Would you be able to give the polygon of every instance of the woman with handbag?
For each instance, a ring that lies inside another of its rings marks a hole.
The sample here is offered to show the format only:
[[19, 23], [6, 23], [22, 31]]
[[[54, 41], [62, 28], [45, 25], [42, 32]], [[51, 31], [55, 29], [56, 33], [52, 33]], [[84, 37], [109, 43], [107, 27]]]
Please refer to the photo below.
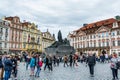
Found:
[[111, 59], [111, 65], [110, 66], [112, 71], [113, 79], [111, 80], [117, 80], [118, 78], [118, 72], [117, 65], [116, 65], [118, 61], [117, 56], [116, 52], [115, 54], [114, 52]]

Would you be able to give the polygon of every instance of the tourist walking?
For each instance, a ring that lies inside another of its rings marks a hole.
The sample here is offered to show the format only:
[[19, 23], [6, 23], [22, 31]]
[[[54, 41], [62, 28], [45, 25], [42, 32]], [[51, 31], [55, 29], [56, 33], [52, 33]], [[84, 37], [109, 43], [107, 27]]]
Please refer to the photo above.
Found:
[[49, 64], [49, 58], [48, 60], [49, 56], [48, 54], [44, 60], [44, 65], [45, 63], [44, 70], [46, 70], [46, 66], [49, 70], [50, 69]]
[[43, 58], [40, 58], [37, 64], [37, 71], [36, 69], [35, 77], [39, 77], [40, 75], [41, 68], [43, 64], [42, 59]]
[[107, 53], [105, 53], [105, 61], [106, 63], [109, 62], [109, 58]]
[[64, 57], [64, 68], [66, 64], [68, 67], [68, 58], [66, 54]]
[[15, 76], [15, 80], [17, 76], [17, 67], [18, 63], [17, 65], [17, 60], [15, 56], [16, 55], [13, 55], [11, 60], [13, 65], [13, 73], [12, 71], [14, 78]]
[[57, 61], [55, 54], [53, 57], [53, 63], [55, 67], [56, 65], [56, 59]]
[[49, 56], [49, 71], [53, 71], [52, 62], [52, 58], [53, 57]]
[[27, 55], [26, 60], [26, 69], [27, 71], [30, 63], [30, 57], [31, 56]]
[[87, 63], [89, 67], [90, 75], [92, 77], [94, 77], [94, 67], [96, 63], [96, 60], [95, 55], [94, 57], [92, 53], [89, 53], [88, 56], [86, 63]]
[[73, 66], [76, 66], [74, 65], [78, 66], [77, 62], [78, 56], [75, 54], [74, 53], [73, 60]]
[[73, 59], [72, 52], [69, 57], [70, 67], [72, 67], [73, 61]]
[[35, 64], [35, 55], [33, 55], [30, 61], [30, 65], [31, 71], [30, 76], [34, 76]]
[[115, 52], [112, 56], [111, 61], [111, 65], [110, 66], [112, 71], [113, 79], [111, 80], [115, 80], [118, 79], [118, 72], [117, 65], [116, 65], [118, 61], [117, 54]]
[[59, 65], [60, 59], [59, 55], [56, 60], [57, 64], [58, 67]]
[[13, 65], [11, 59], [9, 55], [8, 56], [7, 54], [6, 59], [4, 63], [4, 67], [5, 73], [4, 80], [8, 80], [10, 78], [12, 69], [13, 69]]

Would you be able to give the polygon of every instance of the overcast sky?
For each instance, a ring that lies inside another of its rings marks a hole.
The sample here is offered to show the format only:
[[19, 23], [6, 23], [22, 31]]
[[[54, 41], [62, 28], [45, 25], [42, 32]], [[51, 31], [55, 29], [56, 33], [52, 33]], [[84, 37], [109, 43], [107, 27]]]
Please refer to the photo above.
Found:
[[3, 16], [19, 16], [21, 19], [22, 22], [24, 20], [34, 22], [38, 25], [39, 25], [39, 29], [43, 32], [47, 30], [48, 29], [53, 34], [54, 32], [56, 37], [58, 32], [60, 29], [61, 31], [64, 39], [66, 37], [68, 33], [72, 31], [80, 28], [85, 23], [90, 23], [101, 20], [113, 17], [117, 15], [120, 15], [120, 0], [0, 0], [0, 15], [1, 19]]

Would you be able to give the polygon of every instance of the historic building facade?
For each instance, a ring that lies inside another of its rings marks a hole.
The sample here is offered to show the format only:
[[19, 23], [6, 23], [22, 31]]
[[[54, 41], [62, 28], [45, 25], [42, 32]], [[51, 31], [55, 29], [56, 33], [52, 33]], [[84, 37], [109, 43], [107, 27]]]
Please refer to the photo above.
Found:
[[70, 43], [77, 51], [87, 53], [95, 53], [99, 55], [100, 54], [104, 51], [105, 52], [111, 54], [114, 52], [118, 53], [119, 55], [120, 53], [120, 21], [116, 19], [112, 18], [111, 18], [109, 19], [108, 19], [92, 23], [88, 24], [84, 24], [83, 27], [79, 28], [81, 29], [76, 30], [71, 33], [69, 33], [68, 38], [70, 41]]
[[23, 49], [23, 51], [27, 51], [28, 53], [41, 52], [42, 52], [42, 35], [41, 31], [37, 29], [37, 26], [33, 23], [28, 22], [24, 22], [22, 23], [23, 27], [23, 40], [22, 38], [23, 44], [22, 43]]
[[45, 48], [46, 48], [51, 45], [51, 44], [55, 42], [55, 36], [54, 35], [50, 35], [52, 34], [47, 30], [46, 32], [42, 32], [42, 52], [45, 53]]
[[40, 53], [44, 52], [44, 48], [48, 47], [49, 46], [55, 41], [55, 37], [52, 36], [49, 31], [45, 32], [42, 33], [38, 28], [38, 26], [33, 23], [24, 21], [22, 22], [21, 22], [19, 17], [15, 16], [13, 17], [5, 17], [1, 20], [0, 21], [0, 51], [1, 51], [0, 53], [6, 52], [13, 53], [20, 53], [25, 52], [29, 53], [42, 52]]
[[6, 52], [8, 53], [9, 51], [9, 35], [8, 37], [9, 31], [9, 25], [11, 25], [7, 22], [0, 19], [0, 54]]
[[9, 39], [9, 52], [12, 53], [20, 53], [22, 49], [22, 25], [20, 21], [20, 18], [16, 16], [12, 17], [5, 17], [3, 20], [8, 22], [10, 24], [9, 27], [9, 35], [8, 33]]

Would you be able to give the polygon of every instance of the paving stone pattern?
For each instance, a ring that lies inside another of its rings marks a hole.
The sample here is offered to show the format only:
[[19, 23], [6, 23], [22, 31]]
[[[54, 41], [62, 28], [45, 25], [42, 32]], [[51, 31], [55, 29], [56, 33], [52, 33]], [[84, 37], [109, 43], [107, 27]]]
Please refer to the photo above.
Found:
[[[49, 72], [46, 68], [46, 71], [43, 70], [43, 66], [40, 74], [40, 77], [39, 78], [33, 77], [28, 76], [30, 75], [30, 68], [27, 70], [25, 70], [25, 66], [24, 63], [19, 63], [18, 70], [18, 75], [17, 80], [112, 80], [112, 73], [110, 68], [110, 64], [108, 63], [97, 63], [95, 66], [95, 75], [94, 77], [90, 77], [88, 66], [87, 65], [87, 68], [85, 63], [79, 63], [79, 66], [75, 67], [63, 67], [63, 62], [62, 64], [61, 62], [59, 67], [54, 67], [52, 72]], [[120, 78], [120, 74], [118, 75]], [[120, 69], [119, 72], [120, 73]]]

